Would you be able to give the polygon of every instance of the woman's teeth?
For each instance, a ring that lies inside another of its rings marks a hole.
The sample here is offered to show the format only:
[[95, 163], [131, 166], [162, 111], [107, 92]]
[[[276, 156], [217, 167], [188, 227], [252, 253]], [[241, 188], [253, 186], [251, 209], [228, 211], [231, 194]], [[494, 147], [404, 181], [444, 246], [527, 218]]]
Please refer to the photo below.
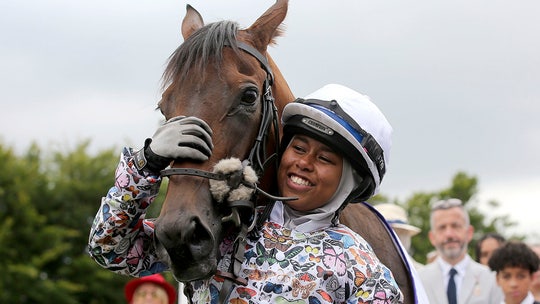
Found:
[[310, 186], [310, 182], [297, 176], [291, 176], [291, 181], [296, 184], [304, 186]]

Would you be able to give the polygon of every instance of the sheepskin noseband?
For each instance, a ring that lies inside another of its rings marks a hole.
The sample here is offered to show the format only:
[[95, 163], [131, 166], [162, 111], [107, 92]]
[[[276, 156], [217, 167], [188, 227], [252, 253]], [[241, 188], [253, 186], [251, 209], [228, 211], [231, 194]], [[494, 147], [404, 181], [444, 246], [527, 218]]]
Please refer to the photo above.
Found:
[[247, 164], [247, 162], [243, 163], [237, 158], [221, 159], [214, 167], [213, 172], [228, 176], [230, 177], [224, 180], [209, 179], [210, 189], [214, 199], [221, 204], [225, 199], [229, 202], [244, 200], [250, 200], [255, 190], [255, 185], [258, 180], [258, 178], [252, 167]]

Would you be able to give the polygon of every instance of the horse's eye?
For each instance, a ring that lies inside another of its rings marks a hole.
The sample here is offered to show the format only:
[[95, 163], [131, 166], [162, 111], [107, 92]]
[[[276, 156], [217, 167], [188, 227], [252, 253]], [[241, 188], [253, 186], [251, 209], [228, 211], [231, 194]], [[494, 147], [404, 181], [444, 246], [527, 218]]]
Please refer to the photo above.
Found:
[[258, 91], [255, 89], [251, 88], [244, 91], [241, 97], [241, 102], [249, 104], [255, 103], [258, 97]]

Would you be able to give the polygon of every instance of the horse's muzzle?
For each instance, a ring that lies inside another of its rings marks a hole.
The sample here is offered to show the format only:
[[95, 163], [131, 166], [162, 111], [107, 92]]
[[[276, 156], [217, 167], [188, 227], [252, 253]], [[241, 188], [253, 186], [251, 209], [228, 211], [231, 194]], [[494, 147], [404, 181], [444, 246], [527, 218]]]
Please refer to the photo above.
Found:
[[209, 227], [203, 224], [199, 218], [195, 216], [188, 217], [180, 215], [172, 222], [166, 217], [160, 218], [156, 223], [156, 243], [158, 250], [158, 254], [164, 260], [169, 260], [169, 264], [177, 281], [186, 282], [207, 278], [215, 273], [217, 266], [217, 238]]

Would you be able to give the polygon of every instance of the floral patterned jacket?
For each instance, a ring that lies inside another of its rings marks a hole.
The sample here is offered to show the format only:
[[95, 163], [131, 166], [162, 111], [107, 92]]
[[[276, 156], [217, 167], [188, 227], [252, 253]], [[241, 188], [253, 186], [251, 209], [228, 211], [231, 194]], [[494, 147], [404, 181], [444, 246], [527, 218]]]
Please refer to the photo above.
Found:
[[[403, 303], [403, 297], [389, 269], [379, 261], [369, 244], [357, 234], [345, 226], [339, 225], [307, 233], [286, 229], [276, 223], [267, 221], [260, 230], [258, 238], [248, 239], [244, 256], [241, 273], [248, 282], [246, 286], [234, 285], [227, 303]], [[102, 202], [92, 226], [89, 239], [89, 253], [101, 266], [121, 274], [140, 276], [166, 271], [169, 267], [157, 257], [153, 243], [154, 231], [153, 221], [144, 218], [146, 210], [158, 193], [161, 180], [157, 177], [137, 170], [132, 161], [132, 149], [124, 148], [116, 174], [115, 186], [111, 188]], [[193, 303], [219, 303], [219, 293], [224, 280], [216, 276], [210, 279], [190, 283]], [[225, 269], [230, 260], [230, 247], [225, 244], [221, 248], [223, 257], [219, 262], [218, 268]]]

